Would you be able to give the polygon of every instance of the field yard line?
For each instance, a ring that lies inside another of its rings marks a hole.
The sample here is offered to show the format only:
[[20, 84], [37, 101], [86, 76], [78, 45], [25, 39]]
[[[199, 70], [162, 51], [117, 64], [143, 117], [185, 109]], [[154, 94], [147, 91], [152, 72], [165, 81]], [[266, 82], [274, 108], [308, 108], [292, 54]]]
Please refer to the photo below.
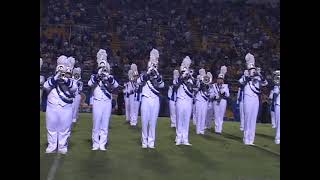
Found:
[[61, 158], [61, 154], [57, 154], [57, 157], [56, 155], [53, 163], [49, 171], [48, 175], [47, 180], [53, 180], [55, 176], [57, 169], [59, 165], [59, 162]]
[[[275, 152], [269, 149], [265, 148], [261, 146], [259, 146], [256, 144], [252, 147], [255, 147], [259, 149], [261, 149], [270, 153], [280, 156], [280, 153]], [[226, 134], [230, 136], [231, 136], [235, 137], [240, 138], [240, 137], [232, 135], [232, 134], [227, 133], [223, 132]], [[231, 139], [235, 141], [237, 140]]]

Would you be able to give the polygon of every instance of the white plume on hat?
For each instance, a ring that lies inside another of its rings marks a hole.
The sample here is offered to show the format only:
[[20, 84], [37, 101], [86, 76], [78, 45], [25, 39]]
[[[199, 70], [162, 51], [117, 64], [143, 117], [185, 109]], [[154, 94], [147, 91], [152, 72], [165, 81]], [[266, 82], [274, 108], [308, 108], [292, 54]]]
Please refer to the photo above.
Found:
[[153, 57], [155, 57], [157, 60], [159, 57], [159, 51], [158, 50], [153, 48], [150, 52], [150, 58]]
[[179, 77], [179, 72], [176, 68], [173, 72], [173, 79], [178, 79]]
[[107, 55], [106, 50], [102, 49], [99, 49], [98, 53], [97, 51], [97, 61], [99, 64], [99, 61], [103, 60], [107, 61]]
[[68, 67], [72, 69], [74, 68], [75, 62], [75, 58], [71, 57], [69, 57], [68, 60]]
[[62, 55], [58, 57], [57, 62], [56, 71], [65, 71], [68, 65], [69, 65], [69, 61], [67, 57], [63, 55]]
[[133, 63], [132, 65], [131, 63], [130, 69], [133, 71], [138, 71], [137, 66], [137, 65]]
[[225, 66], [221, 66], [219, 76], [218, 74], [218, 78], [224, 79], [225, 75], [227, 72], [227, 67]]
[[41, 57], [40, 59], [40, 70], [41, 70], [43, 63], [43, 61]]
[[189, 56], [186, 56], [183, 60], [180, 67], [180, 71], [187, 70], [188, 70], [191, 64], [191, 60]]
[[128, 76], [129, 80], [133, 79], [133, 70], [130, 69], [128, 72]]
[[247, 55], [245, 57], [246, 62], [247, 66], [247, 69], [250, 69], [255, 68], [255, 59], [253, 55], [249, 53], [247, 53]]
[[199, 75], [201, 76], [205, 76], [206, 74], [206, 73], [205, 69], [201, 68], [200, 70], [199, 68]]
[[81, 74], [81, 68], [79, 67], [73, 69], [73, 74]]
[[69, 62], [67, 57], [63, 55], [62, 55], [58, 57], [57, 61], [57, 65], [65, 65], [65, 67], [68, 63]]
[[159, 54], [158, 50], [154, 49], [152, 49], [150, 53], [150, 56], [148, 64], [148, 68], [149, 68], [153, 65], [158, 66], [159, 60], [158, 62]]

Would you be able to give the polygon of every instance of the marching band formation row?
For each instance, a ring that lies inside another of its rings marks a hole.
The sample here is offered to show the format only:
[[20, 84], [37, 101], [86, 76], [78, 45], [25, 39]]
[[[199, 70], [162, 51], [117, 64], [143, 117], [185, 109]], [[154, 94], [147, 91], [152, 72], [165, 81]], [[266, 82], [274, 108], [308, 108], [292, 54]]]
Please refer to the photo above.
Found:
[[[107, 52], [101, 48], [97, 54], [98, 72], [92, 75], [88, 83], [93, 90], [93, 109], [92, 150], [106, 150], [108, 139], [109, 123], [112, 107], [112, 92], [117, 88], [122, 88], [125, 95], [125, 113], [126, 121], [132, 126], [137, 126], [139, 110], [141, 110], [141, 124], [142, 128], [141, 139], [142, 148], [155, 148], [157, 119], [160, 107], [160, 89], [165, 87], [162, 77], [158, 70], [159, 54], [158, 50], [152, 48], [146, 72], [139, 73], [136, 65], [132, 64], [128, 74], [129, 81], [120, 86], [110, 72], [110, 66], [107, 60]], [[191, 116], [196, 127], [196, 134], [205, 134], [205, 130], [210, 128], [214, 118], [215, 133], [222, 134], [224, 116], [227, 104], [227, 100], [230, 95], [228, 85], [223, 82], [228, 67], [222, 66], [216, 82], [213, 82], [213, 75], [201, 68], [196, 78], [193, 77], [194, 73], [191, 67], [191, 60], [187, 55], [183, 60], [179, 70], [173, 70], [173, 79], [169, 86], [168, 93], [171, 127], [176, 127], [176, 134], [175, 141], [176, 145], [191, 145], [189, 141], [189, 127]], [[45, 81], [44, 77], [40, 75], [40, 100], [43, 88], [48, 92], [46, 116], [46, 122], [48, 145], [46, 153], [58, 152], [64, 154], [68, 152], [68, 140], [71, 134], [72, 124], [77, 120], [80, 101], [80, 93], [83, 87], [80, 68], [74, 68], [75, 58], [62, 55], [57, 60], [56, 74]], [[249, 53], [245, 57], [247, 67], [239, 81], [240, 85], [237, 102], [240, 107], [240, 130], [244, 132], [243, 141], [245, 145], [254, 145], [256, 123], [259, 107], [260, 87], [269, 84], [262, 74], [260, 68], [255, 67], [255, 60], [253, 55]], [[274, 71], [274, 88], [269, 95], [272, 100], [272, 122], [276, 132], [275, 143], [280, 145], [280, 71]], [[42, 65], [42, 61], [40, 57], [40, 70]]]

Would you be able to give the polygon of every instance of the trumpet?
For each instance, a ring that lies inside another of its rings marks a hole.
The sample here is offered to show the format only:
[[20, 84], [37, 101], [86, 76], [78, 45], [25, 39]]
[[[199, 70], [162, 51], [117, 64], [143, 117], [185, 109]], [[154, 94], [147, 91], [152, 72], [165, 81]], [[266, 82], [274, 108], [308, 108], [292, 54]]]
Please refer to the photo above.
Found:
[[80, 78], [80, 74], [76, 73], [75, 75], [74, 73], [74, 78], [75, 80], [79, 80]]
[[211, 82], [211, 77], [207, 75], [206, 75], [201, 78], [201, 82], [205, 84], [205, 85], [209, 85]]

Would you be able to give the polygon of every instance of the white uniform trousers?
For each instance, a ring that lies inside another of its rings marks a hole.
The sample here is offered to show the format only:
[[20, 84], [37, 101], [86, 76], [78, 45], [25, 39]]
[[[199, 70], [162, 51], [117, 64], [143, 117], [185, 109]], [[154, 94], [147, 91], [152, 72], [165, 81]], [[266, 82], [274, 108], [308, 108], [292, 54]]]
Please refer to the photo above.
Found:
[[204, 134], [205, 128], [205, 123], [207, 115], [208, 102], [202, 101], [196, 101], [196, 110], [197, 108], [196, 115], [197, 119], [196, 126], [196, 134]]
[[275, 105], [275, 110], [276, 124], [277, 122], [276, 127], [276, 133], [275, 142], [276, 144], [280, 144], [280, 107], [279, 105]]
[[243, 99], [239, 104], [239, 108], [240, 122], [240, 130], [243, 131], [244, 129], [244, 106]]
[[246, 94], [244, 97], [244, 135], [243, 142], [246, 144], [253, 144], [254, 142], [256, 126], [256, 122], [259, 109], [259, 97], [247, 96]]
[[154, 147], [155, 141], [155, 135], [157, 120], [159, 112], [160, 102], [158, 97], [156, 98], [150, 98], [143, 96], [142, 95], [141, 112], [142, 134], [142, 146]]
[[276, 123], [275, 111], [271, 111], [270, 109], [270, 113], [271, 117], [272, 128], [276, 128], [277, 122]]
[[192, 115], [193, 125], [196, 125], [197, 121], [196, 110], [196, 104], [192, 104]]
[[133, 94], [129, 96], [130, 110], [130, 125], [132, 126], [136, 126], [138, 121], [138, 115], [140, 103], [140, 101], [136, 101], [134, 95], [135, 94]]
[[171, 127], [176, 127], [176, 102], [171, 100], [169, 100], [169, 105], [170, 115], [171, 123]]
[[179, 98], [178, 97], [176, 104], [177, 119], [176, 128], [176, 142], [185, 143], [189, 143], [188, 135], [189, 133], [189, 125], [192, 111], [192, 107], [193, 105], [192, 100], [182, 100]]
[[125, 113], [126, 121], [129, 122], [130, 120], [130, 108], [129, 97], [126, 97], [126, 95], [124, 96], [125, 108]]
[[205, 124], [205, 129], [210, 129], [211, 127], [213, 117], [214, 113], [213, 108], [213, 102], [208, 102], [207, 112]]
[[46, 114], [46, 126], [48, 133], [47, 131], [48, 146], [47, 150], [52, 151], [58, 148], [58, 150], [67, 151], [69, 133], [72, 121], [72, 104], [66, 104], [65, 106], [55, 105], [49, 102], [47, 103]]
[[221, 99], [220, 104], [217, 103], [217, 101], [214, 101], [213, 104], [214, 113], [215, 121], [214, 119], [215, 125], [215, 132], [217, 133], [221, 133], [223, 128], [223, 121], [226, 109], [227, 103], [228, 102], [224, 99]]
[[93, 125], [92, 134], [93, 148], [99, 148], [104, 147], [108, 140], [108, 131], [110, 116], [111, 116], [112, 104], [110, 99], [104, 100], [98, 100], [94, 99], [93, 102]]
[[43, 89], [40, 88], [40, 107], [42, 103], [42, 99]]
[[81, 95], [79, 94], [77, 95], [76, 95], [73, 101], [72, 106], [73, 110], [73, 114], [72, 116], [73, 122], [76, 122], [78, 118], [78, 114], [81, 101]]

